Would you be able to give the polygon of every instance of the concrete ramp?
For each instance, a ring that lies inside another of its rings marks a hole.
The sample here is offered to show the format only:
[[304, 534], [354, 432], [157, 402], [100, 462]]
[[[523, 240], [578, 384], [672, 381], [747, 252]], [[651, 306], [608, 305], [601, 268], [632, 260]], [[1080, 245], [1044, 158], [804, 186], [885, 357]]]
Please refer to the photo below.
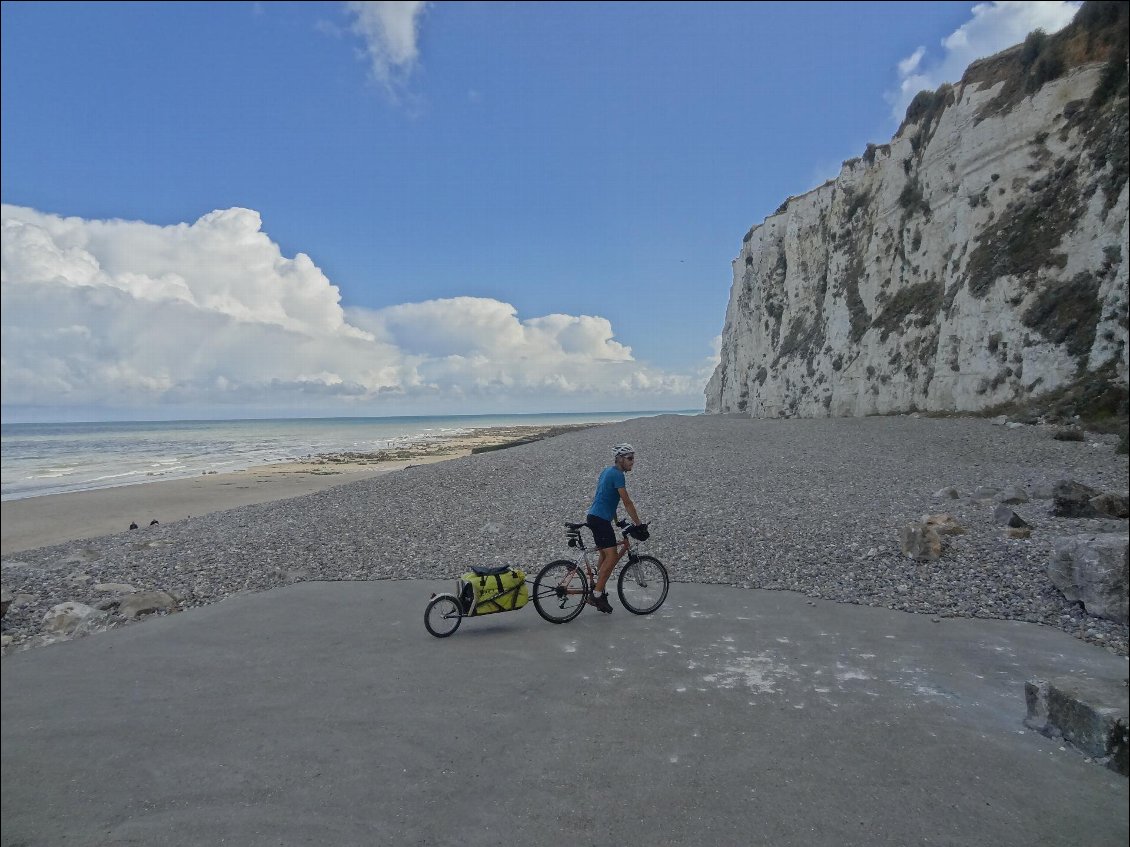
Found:
[[943, 619], [808, 599], [789, 593], [674, 583], [666, 606], [650, 617], [587, 610], [570, 625], [546, 624], [532, 608], [466, 621], [453, 637], [435, 640], [422, 626], [426, 598], [444, 582], [314, 582], [246, 596], [2, 660], [2, 839], [4, 845], [564, 845], [994, 845], [1076, 844], [1125, 846], [1128, 834], [1128, 780], [1024, 726], [1026, 679], [1070, 676], [1107, 681], [1126, 677], [1128, 661], [1050, 628], [1021, 623]]

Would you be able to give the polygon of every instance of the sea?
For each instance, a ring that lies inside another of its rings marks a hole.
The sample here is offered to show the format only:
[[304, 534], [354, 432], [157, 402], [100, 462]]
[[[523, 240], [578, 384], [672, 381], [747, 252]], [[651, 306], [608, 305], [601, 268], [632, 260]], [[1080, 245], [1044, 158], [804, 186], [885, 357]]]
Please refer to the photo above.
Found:
[[581, 413], [375, 417], [63, 423], [17, 423], [0, 425], [0, 501], [197, 476], [209, 472], [228, 472], [337, 452], [369, 452], [466, 434], [486, 427], [543, 426], [588, 423], [606, 423], [662, 414], [700, 414], [701, 410], [639, 411], [608, 413]]

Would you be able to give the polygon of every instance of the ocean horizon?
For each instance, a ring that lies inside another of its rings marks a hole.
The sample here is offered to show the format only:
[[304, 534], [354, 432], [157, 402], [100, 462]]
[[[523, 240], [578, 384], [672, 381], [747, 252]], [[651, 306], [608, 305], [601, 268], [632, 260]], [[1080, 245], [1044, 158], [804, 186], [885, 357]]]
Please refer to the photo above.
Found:
[[698, 409], [578, 413], [553, 413], [311, 418], [262, 418], [208, 420], [11, 423], [0, 424], [0, 501], [191, 477], [210, 472], [224, 473], [336, 452], [371, 452], [456, 436], [491, 427], [608, 423], [665, 414], [702, 414]]

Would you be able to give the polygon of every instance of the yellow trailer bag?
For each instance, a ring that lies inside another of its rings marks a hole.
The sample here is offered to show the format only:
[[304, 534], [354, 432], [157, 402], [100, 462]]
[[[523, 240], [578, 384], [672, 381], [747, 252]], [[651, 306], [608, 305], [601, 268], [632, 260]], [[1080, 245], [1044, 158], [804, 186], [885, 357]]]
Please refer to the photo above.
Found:
[[462, 575], [460, 596], [464, 598], [465, 614], [480, 615], [519, 609], [528, 602], [528, 587], [525, 580], [525, 574], [522, 570], [511, 568], [499, 568], [483, 573], [472, 571]]

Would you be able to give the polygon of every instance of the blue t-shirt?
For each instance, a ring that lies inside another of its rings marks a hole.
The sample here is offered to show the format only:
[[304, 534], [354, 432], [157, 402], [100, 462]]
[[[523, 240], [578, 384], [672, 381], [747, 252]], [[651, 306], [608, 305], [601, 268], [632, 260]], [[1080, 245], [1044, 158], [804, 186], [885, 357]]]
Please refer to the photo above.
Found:
[[599, 478], [593, 503], [589, 510], [591, 514], [609, 521], [614, 520], [620, 500], [619, 488], [626, 488], [626, 481], [624, 473], [614, 466], [609, 466], [603, 470]]

